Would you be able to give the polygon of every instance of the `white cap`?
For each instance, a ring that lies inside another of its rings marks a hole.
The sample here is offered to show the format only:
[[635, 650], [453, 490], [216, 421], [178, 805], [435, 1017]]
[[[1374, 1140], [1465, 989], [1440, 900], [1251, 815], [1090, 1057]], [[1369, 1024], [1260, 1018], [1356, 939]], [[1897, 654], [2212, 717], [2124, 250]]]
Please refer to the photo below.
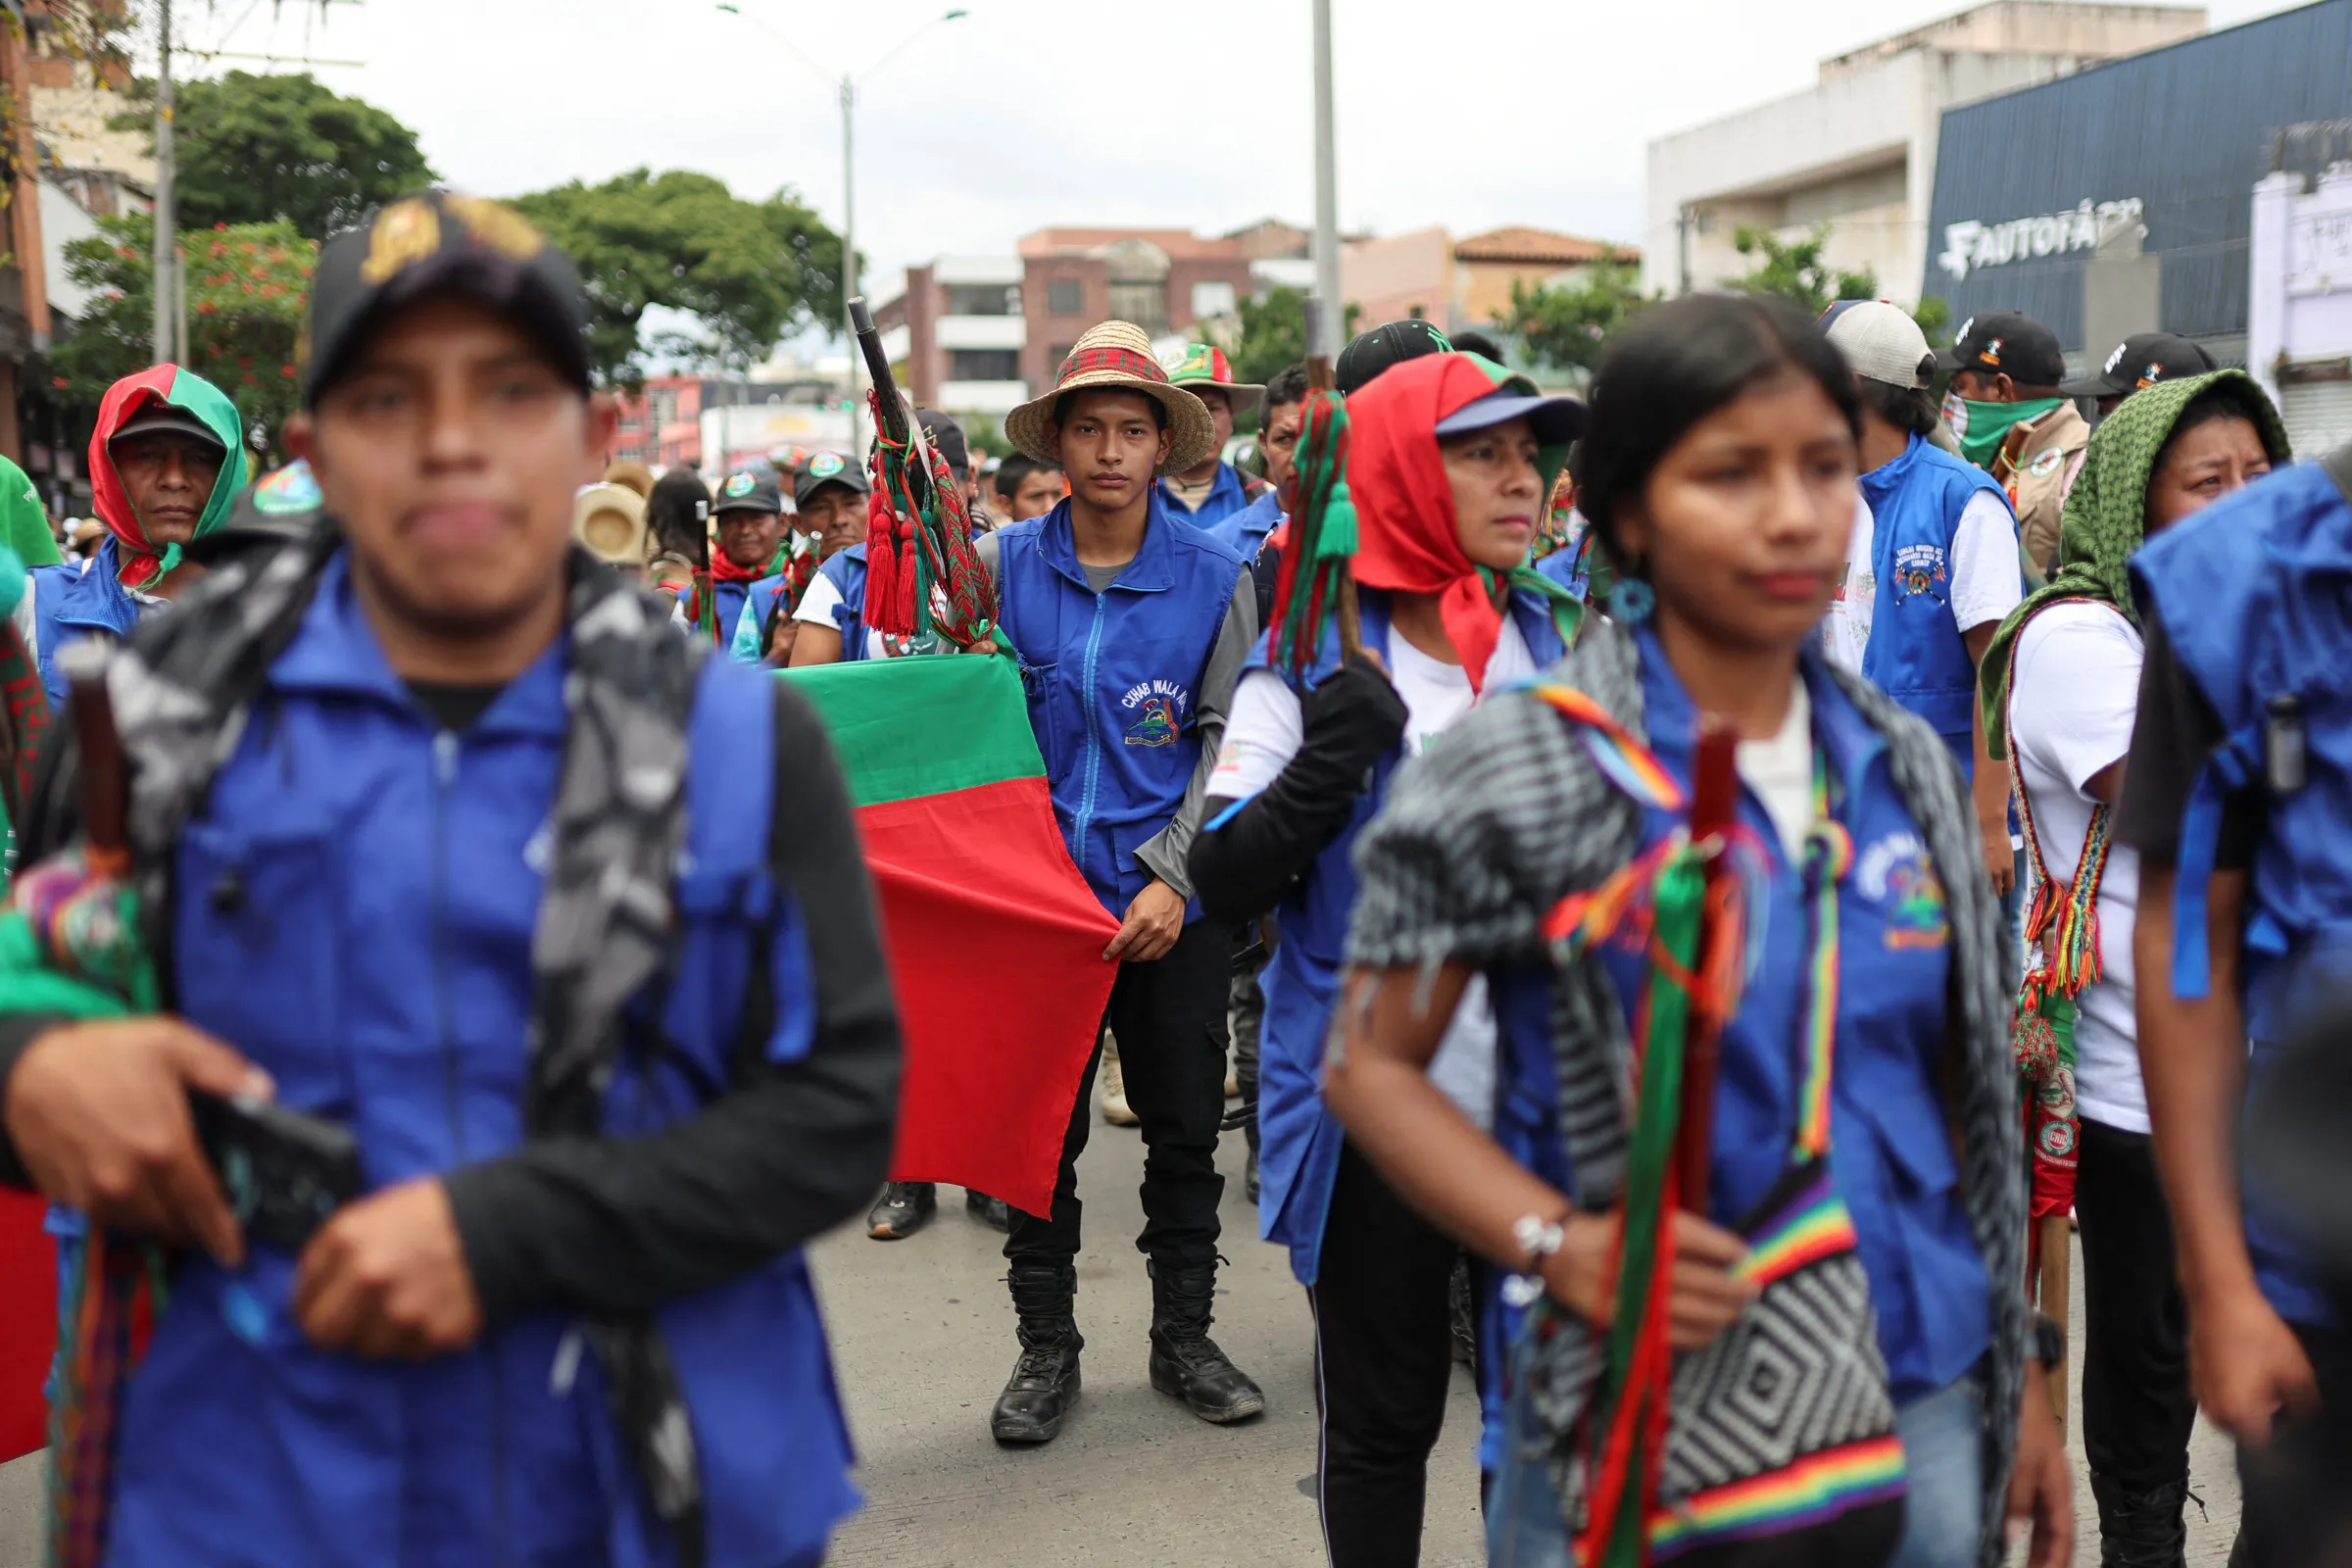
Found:
[[1934, 354], [1923, 331], [1905, 311], [1881, 301], [1863, 301], [1841, 311], [1828, 328], [1828, 340], [1839, 350], [1857, 375], [1906, 389], [1928, 386], [1934, 369]]

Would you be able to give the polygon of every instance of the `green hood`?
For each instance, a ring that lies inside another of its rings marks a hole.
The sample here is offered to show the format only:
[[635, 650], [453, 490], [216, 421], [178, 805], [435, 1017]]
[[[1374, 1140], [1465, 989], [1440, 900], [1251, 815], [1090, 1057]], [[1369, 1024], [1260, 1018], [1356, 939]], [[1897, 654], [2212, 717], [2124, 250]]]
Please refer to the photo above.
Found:
[[2145, 540], [2144, 501], [2159, 456], [2188, 405], [2209, 388], [2228, 382], [2238, 387], [2274, 465], [2288, 463], [2292, 452], [2284, 427], [2260, 384], [2241, 370], [2226, 370], [2157, 384], [2132, 394], [2096, 426], [2063, 514], [2056, 567], [2048, 584], [2025, 599], [2000, 625], [1979, 669], [1981, 710], [1989, 751], [1996, 760], [2006, 756], [2005, 717], [2010, 667], [2017, 637], [2034, 614], [2057, 602], [2088, 599], [2112, 605], [2136, 626], [2140, 620], [2130, 583], [2128, 561]]

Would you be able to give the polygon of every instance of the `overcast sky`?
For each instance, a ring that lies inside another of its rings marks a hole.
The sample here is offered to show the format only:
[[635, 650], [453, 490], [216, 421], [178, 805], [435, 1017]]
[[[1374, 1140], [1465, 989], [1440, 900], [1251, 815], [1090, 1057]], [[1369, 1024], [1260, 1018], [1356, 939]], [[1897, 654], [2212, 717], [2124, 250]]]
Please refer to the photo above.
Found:
[[[859, 89], [858, 246], [878, 272], [947, 253], [1003, 253], [1021, 233], [1053, 223], [1134, 223], [1220, 232], [1266, 216], [1311, 220], [1312, 155], [1309, 0], [966, 0], [970, 14], [923, 35]], [[178, 1], [185, 29], [213, 48], [364, 61], [316, 74], [415, 124], [430, 161], [449, 183], [499, 196], [645, 166], [710, 171], [746, 196], [793, 186], [838, 227], [843, 194], [837, 91], [777, 40], [780, 32], [830, 75], [863, 72], [946, 9], [950, 0], [737, 0], [754, 21], [720, 14], [709, 0], [373, 0], [332, 7], [327, 20], [299, 0]], [[1809, 85], [1818, 60], [1959, 9], [1960, 0], [1808, 0], [1799, 6], [1696, 0], [1335, 0], [1341, 221], [1348, 227], [1393, 232], [1441, 222], [1458, 235], [1517, 222], [1640, 243], [1645, 140]], [[2278, 0], [2213, 0], [2215, 26], [2285, 9]]]

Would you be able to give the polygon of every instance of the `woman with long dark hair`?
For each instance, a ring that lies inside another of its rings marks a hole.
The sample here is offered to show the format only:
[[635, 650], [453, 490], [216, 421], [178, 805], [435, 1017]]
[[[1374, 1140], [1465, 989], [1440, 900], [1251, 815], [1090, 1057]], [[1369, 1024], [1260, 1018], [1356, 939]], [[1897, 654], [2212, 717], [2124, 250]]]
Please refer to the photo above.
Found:
[[[1343, 1137], [1320, 1100], [1320, 1073], [1354, 885], [1348, 851], [1398, 768], [1483, 700], [1557, 660], [1581, 609], [1523, 565], [1583, 410], [1468, 354], [1432, 354], [1390, 368], [1348, 400], [1351, 444], [1348, 477], [1358, 520], [1352, 574], [1360, 594], [1363, 652], [1345, 659], [1336, 623], [1282, 650], [1293, 599], [1312, 593], [1307, 573], [1287, 573], [1268, 635], [1240, 685], [1209, 793], [1209, 823], [1191, 850], [1195, 888], [1209, 915], [1238, 922], [1278, 908], [1280, 940], [1265, 975], [1259, 1090], [1262, 1233], [1287, 1246], [1315, 1316], [1319, 1432], [1317, 1497], [1333, 1568], [1408, 1568], [1419, 1560], [1428, 1457], [1444, 1423], [1451, 1357], [1449, 1286], [1460, 1248], [1409, 1209]], [[1494, 1019], [1479, 995], [1462, 1004], [1434, 1073], [1454, 1104], [1482, 1124], [1494, 1115]]]
[[[1488, 1310], [1510, 1349], [1503, 1455], [1488, 1516], [1494, 1562], [1558, 1564], [1608, 1564], [1706, 1548], [1710, 1561], [1987, 1567], [2001, 1559], [2007, 1518], [2033, 1518], [2035, 1568], [2057, 1568], [2072, 1546], [2065, 1459], [2034, 1359], [2057, 1353], [2024, 1306], [2022, 1155], [2006, 1020], [2016, 966], [1980, 866], [1977, 827], [1947, 747], [1872, 686], [1829, 667], [1815, 646], [1855, 514], [1857, 412], [1852, 372], [1809, 322], [1772, 302], [1701, 295], [1653, 308], [1619, 336], [1595, 380], [1580, 463], [1582, 504], [1622, 576], [1611, 614], [1533, 687], [1493, 697], [1400, 775], [1355, 850], [1360, 882], [1325, 1095], [1350, 1139], [1406, 1200], [1506, 1276]], [[1491, 1132], [1462, 1114], [1427, 1074], [1459, 998], [1483, 976], [1498, 1024], [1498, 1114]], [[1702, 715], [1738, 735], [1727, 821], [1690, 832]], [[1679, 1149], [1681, 1069], [1720, 1058], [1690, 1119], [1707, 1137]]]

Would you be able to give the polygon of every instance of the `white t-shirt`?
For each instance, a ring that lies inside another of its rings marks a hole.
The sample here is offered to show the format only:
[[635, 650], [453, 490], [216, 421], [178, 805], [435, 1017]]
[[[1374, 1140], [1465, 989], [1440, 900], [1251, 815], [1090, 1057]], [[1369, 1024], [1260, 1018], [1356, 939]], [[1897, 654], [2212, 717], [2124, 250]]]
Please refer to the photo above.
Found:
[[1789, 860], [1801, 863], [1804, 840], [1814, 820], [1813, 777], [1814, 761], [1809, 694], [1801, 679], [1794, 684], [1790, 706], [1781, 728], [1767, 740], [1740, 740], [1736, 747], [1736, 770], [1762, 803]]
[[[1262, 792], [1277, 777], [1303, 743], [1299, 698], [1281, 676], [1263, 668], [1249, 670], [1239, 686], [1217, 764], [1206, 792], [1212, 798], [1244, 800]], [[1497, 1032], [1483, 974], [1470, 980], [1428, 1071], [1432, 1081], [1482, 1130], [1493, 1125]], [[1392, 681], [1408, 710], [1404, 746], [1408, 756], [1420, 755], [1434, 737], [1464, 715], [1476, 703], [1466, 671], [1424, 654], [1392, 629], [1385, 654]], [[1536, 661], [1514, 621], [1506, 614], [1482, 688], [1489, 692], [1535, 672]]]
[[[793, 615], [795, 621], [813, 624], [837, 631], [841, 628], [833, 612], [843, 603], [840, 590], [829, 576], [821, 571], [810, 579]], [[870, 660], [889, 657], [889, 649], [881, 634], [868, 627], [863, 630], [865, 642], [864, 657]]]
[[[2083, 789], [2091, 778], [2126, 756], [2132, 740], [2143, 651], [2142, 636], [2120, 612], [2104, 605], [2080, 603], [2047, 608], [2030, 621], [2018, 640], [2009, 712], [2017, 777], [2031, 808], [2044, 861], [2053, 880], [2072, 885], [2096, 800]], [[2136, 851], [2111, 839], [2098, 898], [2100, 979], [2078, 998], [2076, 1094], [2080, 1114], [2107, 1126], [2139, 1134], [2150, 1131], [2136, 1047], [2132, 940], [2138, 870]]]
[[[2023, 584], [2016, 524], [2005, 503], [1995, 491], [1980, 490], [1970, 498], [1955, 528], [1951, 553], [1950, 606], [1959, 631], [2005, 618], [2023, 598]], [[1876, 606], [1875, 518], [1866, 500], [1858, 494], [1843, 581], [1823, 622], [1822, 633], [1826, 656], [1842, 666], [1859, 672], [1869, 638]]]

